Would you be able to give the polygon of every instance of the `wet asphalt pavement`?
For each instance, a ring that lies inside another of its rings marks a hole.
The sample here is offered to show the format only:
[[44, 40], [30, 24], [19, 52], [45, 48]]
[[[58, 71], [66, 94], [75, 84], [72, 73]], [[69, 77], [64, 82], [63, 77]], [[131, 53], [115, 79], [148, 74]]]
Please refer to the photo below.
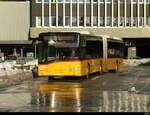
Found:
[[[0, 111], [7, 112], [150, 112], [150, 66], [140, 66], [136, 67], [126, 67], [117, 73], [103, 73], [102, 75], [96, 74], [92, 75], [89, 79], [84, 78], [78, 79], [73, 78], [57, 79], [48, 81], [47, 78], [38, 78], [23, 82], [22, 84], [10, 87], [4, 88], [0, 90]], [[134, 92], [129, 92], [128, 90], [133, 87], [137, 90]]]

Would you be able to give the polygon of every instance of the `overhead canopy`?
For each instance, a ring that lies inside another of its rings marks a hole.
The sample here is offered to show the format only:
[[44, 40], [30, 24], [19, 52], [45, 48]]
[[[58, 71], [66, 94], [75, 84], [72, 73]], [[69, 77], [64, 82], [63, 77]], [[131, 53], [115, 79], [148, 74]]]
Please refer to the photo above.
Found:
[[26, 40], [18, 40], [14, 41], [0, 41], [0, 44], [32, 44], [32, 41]]

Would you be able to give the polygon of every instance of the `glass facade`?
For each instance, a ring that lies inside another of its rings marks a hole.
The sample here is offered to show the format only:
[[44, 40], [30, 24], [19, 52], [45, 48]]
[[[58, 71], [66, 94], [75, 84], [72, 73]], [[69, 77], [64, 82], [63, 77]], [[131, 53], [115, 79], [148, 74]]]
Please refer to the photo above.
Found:
[[150, 27], [150, 0], [35, 0], [35, 4], [39, 6], [41, 10], [39, 10], [41, 15], [35, 15], [35, 24], [32, 24], [38, 27], [88, 27]]

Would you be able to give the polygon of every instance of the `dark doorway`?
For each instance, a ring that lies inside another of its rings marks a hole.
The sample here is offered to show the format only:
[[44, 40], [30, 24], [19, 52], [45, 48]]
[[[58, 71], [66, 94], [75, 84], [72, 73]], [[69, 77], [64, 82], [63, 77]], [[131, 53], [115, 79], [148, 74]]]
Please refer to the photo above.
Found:
[[150, 58], [150, 38], [123, 38], [124, 44], [125, 42], [125, 46], [124, 53], [125, 57], [128, 57], [127, 53], [128, 55], [128, 47], [135, 46], [136, 48], [136, 57], [141, 58]]

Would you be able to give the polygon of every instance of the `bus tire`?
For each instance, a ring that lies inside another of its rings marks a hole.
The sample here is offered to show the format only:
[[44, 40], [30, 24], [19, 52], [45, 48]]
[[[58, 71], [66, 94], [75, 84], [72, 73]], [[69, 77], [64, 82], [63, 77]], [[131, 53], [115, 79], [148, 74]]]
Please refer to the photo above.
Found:
[[118, 72], [118, 64], [116, 60], [116, 64], [114, 69], [113, 70], [109, 70], [109, 72], [114, 73]]
[[87, 73], [86, 78], [88, 79], [90, 75], [90, 64], [88, 64]]
[[51, 80], [55, 79], [54, 78], [54, 76], [49, 76], [48, 79], [48, 81]]

